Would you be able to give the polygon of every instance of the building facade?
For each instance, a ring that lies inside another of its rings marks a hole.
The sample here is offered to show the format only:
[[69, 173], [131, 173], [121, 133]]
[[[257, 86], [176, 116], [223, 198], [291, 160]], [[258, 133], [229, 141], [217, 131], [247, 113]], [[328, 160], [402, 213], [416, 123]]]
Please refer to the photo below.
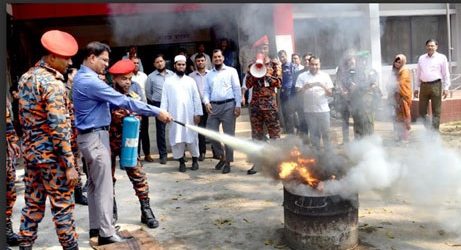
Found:
[[[271, 43], [271, 54], [275, 56], [278, 50], [283, 49], [290, 53], [295, 52], [302, 54], [310, 52], [322, 58], [322, 67], [333, 75], [341, 57], [349, 48], [368, 53], [370, 65], [379, 72], [381, 89], [384, 89], [394, 55], [400, 53], [407, 55], [409, 66], [414, 68], [419, 55], [425, 53], [424, 43], [429, 37], [439, 40], [439, 51], [447, 56], [451, 65], [451, 71], [454, 76], [461, 74], [461, 69], [457, 65], [461, 58], [461, 4], [436, 3], [414, 4], [211, 4], [134, 4], [123, 3], [112, 4], [7, 4], [8, 19], [8, 57], [12, 82], [40, 56], [39, 36], [47, 29], [58, 28], [74, 34], [81, 46], [92, 40], [108, 42], [114, 50], [115, 61], [126, 52], [128, 46], [135, 45], [139, 48], [147, 73], [154, 69], [151, 60], [155, 53], [166, 51], [169, 57], [174, 56], [178, 47], [184, 47], [190, 55], [194, 53], [196, 42], [205, 42], [208, 54], [218, 45], [220, 38], [228, 38], [237, 55], [240, 48], [251, 43], [264, 34], [269, 36]], [[453, 87], [461, 85], [455, 79]], [[76, 60], [77, 65], [80, 57], [77, 55]]]

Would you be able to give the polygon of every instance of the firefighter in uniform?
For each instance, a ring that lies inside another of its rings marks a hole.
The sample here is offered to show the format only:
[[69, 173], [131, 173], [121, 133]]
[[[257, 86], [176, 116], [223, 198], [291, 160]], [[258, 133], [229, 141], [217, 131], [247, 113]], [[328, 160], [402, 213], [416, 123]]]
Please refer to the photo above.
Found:
[[14, 164], [15, 160], [20, 156], [19, 138], [16, 133], [12, 120], [11, 110], [11, 104], [9, 99], [7, 97], [6, 108], [6, 134], [7, 148], [6, 171], [6, 196], [7, 200], [6, 215], [6, 232], [7, 244], [10, 246], [17, 246], [19, 243], [19, 236], [13, 231], [12, 226], [11, 218], [13, 211], [14, 204], [17, 198], [15, 185], [16, 175]]
[[[255, 140], [265, 140], [264, 124], [271, 140], [280, 138], [281, 131], [279, 118], [278, 107], [276, 96], [276, 89], [281, 88], [281, 66], [277, 61], [273, 60], [272, 61], [268, 55], [269, 49], [269, 42], [268, 38], [265, 34], [253, 44], [253, 47], [256, 51], [256, 53], [260, 53], [264, 55], [264, 63], [267, 70], [266, 75], [260, 78], [256, 78], [249, 72], [247, 73], [246, 82], [245, 82], [247, 89], [252, 89], [252, 96], [250, 106], [250, 119], [252, 134], [252, 138]], [[254, 174], [257, 172], [254, 165], [247, 172], [247, 174]]]
[[[151, 209], [149, 202], [149, 187], [147, 181], [147, 176], [143, 168], [141, 160], [138, 157], [137, 166], [133, 167], [126, 167], [125, 170], [133, 186], [135, 193], [139, 200], [141, 208], [141, 222], [145, 224], [150, 228], [155, 228], [159, 226], [159, 223], [156, 219]], [[115, 63], [109, 70], [113, 82], [113, 86], [115, 90], [132, 98], [141, 101], [141, 96], [131, 89], [132, 84], [131, 79], [135, 66], [131, 60], [127, 59], [122, 59]], [[111, 121], [109, 133], [110, 138], [111, 156], [112, 175], [114, 186], [116, 181], [115, 175], [116, 161], [116, 157], [121, 155], [122, 137], [122, 129], [123, 119], [127, 116], [134, 113], [126, 109], [119, 107], [111, 109]], [[141, 119], [141, 116], [137, 115], [136, 118]]]
[[354, 122], [353, 129], [354, 127], [354, 138], [358, 139], [374, 134], [374, 127], [375, 113], [379, 106], [382, 95], [378, 83], [378, 76], [376, 71], [368, 66], [368, 54], [362, 52], [364, 55], [357, 56], [358, 62], [358, 67], [362, 72], [362, 78], [358, 81], [356, 85], [352, 86], [351, 95], [351, 112]]
[[33, 244], [37, 237], [38, 225], [43, 218], [46, 206], [46, 198], [50, 197], [51, 211], [58, 238], [63, 249], [78, 249], [78, 245], [73, 212], [75, 205], [72, 197], [78, 177], [74, 164], [74, 159], [70, 141], [71, 133], [71, 123], [68, 110], [68, 98], [63, 75], [72, 63], [71, 58], [78, 52], [78, 44], [74, 37], [68, 33], [57, 30], [51, 30], [44, 33], [41, 38], [41, 43], [49, 53], [43, 57], [20, 78], [19, 85], [19, 106], [20, 120], [23, 127], [23, 155], [25, 163], [25, 189], [24, 193], [25, 199], [25, 205], [22, 210], [20, 233], [20, 250], [31, 249]]

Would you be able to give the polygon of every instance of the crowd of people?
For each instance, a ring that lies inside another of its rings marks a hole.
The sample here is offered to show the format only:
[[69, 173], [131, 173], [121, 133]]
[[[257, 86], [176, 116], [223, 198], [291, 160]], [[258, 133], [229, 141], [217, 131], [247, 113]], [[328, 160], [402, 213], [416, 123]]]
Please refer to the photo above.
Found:
[[[266, 35], [255, 41], [251, 48], [253, 60], [245, 63], [243, 74], [238, 74], [236, 53], [228, 49], [229, 40], [221, 39], [219, 46], [207, 56], [204, 43], [197, 44], [197, 52], [190, 57], [183, 52], [175, 56], [172, 70], [166, 68], [166, 57], [160, 53], [153, 57], [154, 71], [147, 75], [135, 48], [130, 49], [127, 55], [109, 67], [111, 48], [106, 44], [92, 41], [83, 47], [83, 61], [79, 68], [71, 68], [72, 58], [78, 51], [77, 40], [70, 34], [56, 29], [44, 33], [40, 41], [47, 53], [20, 78], [18, 86], [11, 87], [12, 101], [7, 100], [6, 134], [7, 142], [7, 238], [10, 245], [19, 245], [21, 249], [31, 249], [37, 236], [38, 225], [44, 216], [46, 199], [50, 198], [51, 210], [59, 241], [63, 249], [78, 249], [78, 239], [73, 212], [76, 203], [88, 206], [89, 237], [97, 237], [99, 246], [129, 239], [116, 233], [117, 205], [115, 198], [115, 179], [116, 159], [121, 156], [123, 121], [128, 116], [135, 116], [140, 122], [138, 158], [134, 166], [124, 167], [140, 204], [141, 222], [152, 229], [160, 226], [149, 203], [149, 187], [140, 151], [144, 152], [144, 161], [154, 162], [150, 153], [149, 116], [155, 116], [156, 139], [160, 164], [167, 164], [167, 138], [180, 172], [186, 172], [186, 148], [192, 157], [191, 170], [199, 170], [199, 161], [204, 161], [207, 149], [205, 137], [173, 121], [195, 125], [217, 131], [222, 127], [224, 134], [235, 135], [236, 119], [240, 116], [242, 105], [248, 105], [252, 140], [271, 142], [280, 138], [282, 133], [302, 136], [316, 150], [328, 150], [332, 147], [330, 136], [330, 97], [335, 96], [342, 119], [343, 143], [349, 143], [349, 119], [353, 119], [354, 138], [359, 139], [374, 133], [374, 114], [381, 98], [376, 69], [369, 68], [366, 58], [354, 52], [347, 52], [339, 64], [335, 82], [321, 68], [321, 58], [311, 53], [291, 54], [291, 63], [285, 50], [278, 51], [278, 57], [271, 57], [269, 40]], [[393, 79], [389, 91], [389, 99], [394, 110], [396, 138], [408, 141], [411, 124], [410, 109], [413, 95], [420, 98], [420, 115], [426, 120], [428, 100], [432, 102], [432, 128], [439, 130], [441, 97], [446, 98], [450, 84], [446, 57], [436, 52], [438, 42], [431, 39], [426, 44], [427, 53], [419, 58], [417, 88], [412, 94], [412, 79], [403, 54], [397, 54], [393, 63]], [[11, 216], [16, 196], [14, 184], [16, 166], [20, 155], [24, 160], [25, 205], [22, 209], [19, 235], [12, 230]], [[234, 160], [234, 149], [211, 139], [213, 156], [217, 161], [215, 168], [225, 174], [231, 172], [231, 164]], [[246, 172], [250, 175], [257, 173], [259, 167], [254, 165]], [[85, 186], [80, 177], [84, 174], [88, 177]]]

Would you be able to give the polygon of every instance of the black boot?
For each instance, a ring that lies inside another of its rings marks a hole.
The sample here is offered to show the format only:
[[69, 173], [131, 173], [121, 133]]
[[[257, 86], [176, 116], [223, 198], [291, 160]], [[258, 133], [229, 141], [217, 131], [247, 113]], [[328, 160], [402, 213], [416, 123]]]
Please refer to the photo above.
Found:
[[159, 222], [156, 219], [152, 211], [149, 203], [149, 199], [144, 199], [146, 200], [140, 200], [141, 208], [141, 222], [145, 224], [150, 228], [156, 228], [159, 226]]
[[63, 248], [63, 250], [79, 250], [79, 247], [77, 242], [75, 242], [72, 246]]
[[13, 232], [12, 225], [11, 221], [7, 221], [5, 227], [6, 225], [6, 234], [7, 244], [10, 246], [18, 246], [19, 244], [19, 235]]
[[78, 186], [80, 187], [75, 187], [74, 195], [75, 203], [78, 204], [84, 205], [88, 205], [88, 201], [86, 196], [83, 193], [82, 187]]
[[28, 245], [26, 246], [19, 246], [19, 250], [32, 250], [32, 245]]
[[118, 219], [118, 213], [116, 201], [114, 196], [113, 203], [113, 223], [111, 224], [115, 225]]
[[230, 162], [226, 161], [225, 164], [222, 169], [222, 173], [225, 174], [229, 173], [231, 170], [230, 166]]
[[183, 157], [179, 159], [179, 163], [180, 163], [179, 167], [179, 171], [182, 172], [186, 172], [186, 167], [184, 157]]
[[89, 238], [98, 237], [99, 235], [99, 229], [90, 229], [89, 232]]
[[247, 169], [247, 174], [250, 175], [256, 174], [257, 172], [255, 169], [255, 165], [253, 165], [248, 171]]
[[198, 159], [197, 157], [193, 157], [192, 159], [193, 161], [192, 165], [191, 170], [198, 170], [199, 168]]

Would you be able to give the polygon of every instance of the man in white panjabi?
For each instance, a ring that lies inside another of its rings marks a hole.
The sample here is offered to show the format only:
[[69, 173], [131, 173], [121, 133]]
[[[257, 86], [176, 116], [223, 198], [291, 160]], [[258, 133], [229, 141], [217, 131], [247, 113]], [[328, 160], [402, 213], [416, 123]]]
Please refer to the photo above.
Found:
[[[194, 79], [186, 75], [186, 56], [179, 55], [174, 58], [175, 75], [166, 79], [163, 88], [161, 103], [161, 108], [168, 111], [172, 116], [174, 120], [187, 124], [197, 125], [200, 121], [200, 117], [203, 113], [201, 103], [201, 98]], [[184, 157], [185, 147], [187, 146], [192, 156], [193, 161], [191, 170], [196, 170], [199, 168], [198, 159], [199, 155], [198, 138], [198, 133], [176, 123], [171, 123], [169, 129], [169, 139], [173, 154], [173, 158], [179, 160], [179, 172], [186, 172], [186, 167]]]

